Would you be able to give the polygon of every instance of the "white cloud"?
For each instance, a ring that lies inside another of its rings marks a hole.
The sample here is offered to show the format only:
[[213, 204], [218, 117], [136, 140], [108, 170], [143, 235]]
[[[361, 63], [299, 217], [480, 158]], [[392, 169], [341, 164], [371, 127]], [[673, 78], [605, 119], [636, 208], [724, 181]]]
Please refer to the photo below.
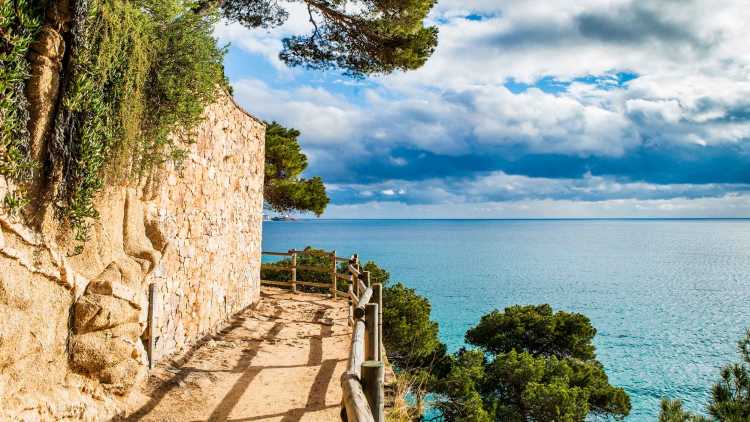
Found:
[[[357, 177], [384, 178], [379, 174], [351, 176], [352, 163], [379, 158], [389, 170], [409, 169], [415, 162], [400, 155], [399, 149], [451, 156], [496, 154], [509, 149], [521, 156], [528, 153], [623, 159], [646, 148], [668, 149], [699, 145], [704, 147], [735, 147], [746, 154], [750, 149], [750, 46], [746, 41], [750, 8], [740, 0], [574, 0], [543, 3], [518, 0], [440, 0], [429, 19], [440, 27], [439, 47], [432, 58], [419, 70], [370, 79], [366, 84], [355, 83], [348, 95], [298, 80], [277, 58], [283, 37], [310, 31], [303, 4], [291, 3], [290, 21], [280, 28], [250, 31], [235, 24], [221, 24], [215, 32], [224, 41], [232, 41], [236, 48], [264, 57], [277, 68], [285, 83], [273, 83], [250, 78], [232, 81], [237, 97], [249, 110], [268, 120], [275, 120], [302, 130], [302, 143], [311, 160], [312, 171], [322, 171], [335, 181]], [[655, 212], [680, 212], [685, 206], [715, 214], [718, 204], [736, 204], [740, 201], [730, 192], [746, 188], [725, 183], [665, 184], [639, 182], [638, 166], [634, 166], [628, 182], [605, 175], [563, 179], [515, 176], [499, 172], [454, 176], [449, 168], [443, 177], [419, 181], [382, 179], [369, 184], [340, 186], [345, 190], [360, 189], [360, 197], [378, 200], [387, 197], [386, 207], [395, 207], [394, 198], [413, 204], [440, 204], [487, 203], [487, 209], [517, 202], [531, 208], [548, 197], [564, 209], [583, 211], [567, 202], [597, 200], [586, 209]], [[569, 83], [567, 89], [552, 93], [534, 87], [517, 93], [504, 86], [510, 80], [532, 84], [544, 77]], [[637, 79], [620, 84], [617, 72], [637, 73]], [[465, 20], [468, 14], [481, 14], [482, 20]], [[685, 165], [701, 160], [694, 151]], [[575, 79], [597, 76], [596, 82]]]

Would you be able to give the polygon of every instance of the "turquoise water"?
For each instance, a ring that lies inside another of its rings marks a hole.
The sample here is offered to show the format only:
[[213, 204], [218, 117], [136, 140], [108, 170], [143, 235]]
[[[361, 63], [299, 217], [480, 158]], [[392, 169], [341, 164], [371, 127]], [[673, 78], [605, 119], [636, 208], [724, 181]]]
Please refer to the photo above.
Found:
[[709, 389], [721, 365], [737, 359], [735, 344], [750, 324], [750, 220], [361, 220], [305, 220], [293, 222], [264, 222], [263, 250], [284, 250], [311, 245], [326, 249], [336, 249], [339, 256], [358, 252], [363, 260], [372, 259], [392, 273], [392, 279], [404, 282], [429, 298], [433, 306], [433, 318], [440, 322], [442, 339], [454, 350], [463, 344], [463, 333], [488, 311], [514, 304], [550, 303], [554, 308], [585, 313], [599, 331], [595, 340], [599, 360], [604, 364], [613, 384], [624, 387], [632, 398], [633, 410], [627, 422], [655, 421], [661, 396], [683, 398], [690, 409], [702, 411], [710, 393]]

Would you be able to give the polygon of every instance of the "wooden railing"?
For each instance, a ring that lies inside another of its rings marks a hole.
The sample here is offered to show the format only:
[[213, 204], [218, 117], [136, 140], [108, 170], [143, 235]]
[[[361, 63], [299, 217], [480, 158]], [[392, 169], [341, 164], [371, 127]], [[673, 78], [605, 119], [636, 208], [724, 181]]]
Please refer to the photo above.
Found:
[[[321, 289], [328, 290], [335, 299], [338, 295], [337, 284], [337, 279], [342, 278], [349, 281], [348, 276], [337, 273], [337, 262], [349, 262], [351, 258], [345, 258], [336, 256], [336, 251], [324, 252], [324, 255], [328, 257], [331, 263], [329, 267], [301, 265], [297, 264], [298, 257], [302, 255], [321, 255], [321, 251], [303, 250], [292, 250], [286, 252], [271, 252], [263, 251], [262, 254], [269, 256], [290, 257], [290, 262], [289, 266], [281, 266], [274, 264], [262, 264], [261, 268], [271, 269], [277, 271], [287, 271], [291, 272], [291, 280], [287, 281], [271, 280], [266, 280], [260, 279], [262, 284], [272, 285], [282, 287], [289, 287], [293, 292], [297, 292], [297, 287], [302, 286], [315, 287]], [[298, 270], [330, 274], [330, 281], [325, 283], [309, 281], [298, 280]]]
[[[320, 254], [320, 251], [307, 251], [291, 250], [285, 253], [264, 251], [263, 255], [290, 257], [289, 266], [272, 265], [273, 270], [291, 271], [291, 280], [287, 281], [261, 280], [261, 283], [289, 288], [296, 293], [298, 285], [315, 287], [329, 290], [332, 297], [336, 298], [339, 293], [349, 298], [349, 324], [352, 328], [351, 349], [347, 369], [341, 377], [342, 391], [342, 419], [352, 422], [384, 422], [384, 397], [385, 355], [382, 343], [382, 283], [371, 283], [370, 272], [362, 271], [357, 254], [347, 258], [337, 257], [335, 251], [324, 253], [330, 257], [330, 268], [297, 265], [297, 255], [308, 254]], [[308, 282], [297, 279], [297, 269], [315, 272], [331, 272], [331, 283]], [[348, 288], [346, 292], [337, 290], [338, 280], [343, 280]], [[346, 262], [345, 273], [338, 272], [337, 263]]]

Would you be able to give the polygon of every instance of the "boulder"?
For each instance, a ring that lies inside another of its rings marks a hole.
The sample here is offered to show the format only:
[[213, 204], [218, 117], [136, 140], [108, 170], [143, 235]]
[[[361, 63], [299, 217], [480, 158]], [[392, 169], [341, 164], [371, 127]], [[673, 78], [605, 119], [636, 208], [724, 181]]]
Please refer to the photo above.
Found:
[[112, 328], [123, 324], [139, 322], [139, 310], [129, 302], [115, 297], [98, 294], [90, 294], [82, 297], [75, 303], [74, 318], [74, 330], [76, 334], [82, 334], [93, 331], [97, 331]]

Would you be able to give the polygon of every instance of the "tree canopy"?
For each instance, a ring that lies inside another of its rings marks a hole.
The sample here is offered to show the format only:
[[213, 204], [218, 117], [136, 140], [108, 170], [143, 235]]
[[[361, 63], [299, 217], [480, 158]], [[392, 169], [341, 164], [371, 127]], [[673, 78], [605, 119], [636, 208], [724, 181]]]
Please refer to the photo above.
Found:
[[463, 349], [456, 353], [449, 374], [437, 384], [436, 391], [441, 394], [437, 403], [447, 420], [468, 421], [532, 421], [583, 422], [590, 413], [622, 418], [630, 413], [630, 400], [624, 390], [610, 385], [603, 367], [595, 358], [593, 340], [596, 331], [584, 315], [561, 312], [554, 313], [549, 305], [534, 306], [513, 306], [501, 311], [494, 311], [482, 317], [479, 324], [467, 331], [466, 340], [478, 349]]
[[483, 316], [478, 325], [467, 331], [465, 341], [493, 353], [507, 353], [513, 350], [524, 351], [533, 355], [554, 356], [560, 358], [571, 357], [586, 360], [595, 358], [593, 342], [596, 331], [585, 315], [561, 311], [554, 313], [549, 304], [535, 306], [511, 306], [502, 311], [495, 310]]
[[295, 129], [288, 129], [275, 122], [267, 124], [266, 135], [264, 189], [264, 200], [267, 207], [278, 212], [288, 212], [292, 211], [311, 212], [319, 216], [323, 213], [329, 201], [322, 179], [316, 176], [309, 179], [302, 178], [301, 174], [308, 167], [307, 158], [301, 149], [297, 139], [301, 132]]
[[202, 0], [197, 3], [196, 10], [203, 11], [219, 5], [224, 17], [252, 28], [266, 28], [280, 25], [287, 20], [289, 14], [284, 4], [304, 2], [312, 28], [310, 33], [291, 36], [283, 40], [283, 49], [280, 55], [281, 60], [291, 66], [304, 66], [314, 69], [340, 69], [352, 76], [389, 73], [398, 70], [412, 70], [421, 67], [436, 49], [438, 29], [434, 26], [425, 26], [424, 21], [437, 0]]

